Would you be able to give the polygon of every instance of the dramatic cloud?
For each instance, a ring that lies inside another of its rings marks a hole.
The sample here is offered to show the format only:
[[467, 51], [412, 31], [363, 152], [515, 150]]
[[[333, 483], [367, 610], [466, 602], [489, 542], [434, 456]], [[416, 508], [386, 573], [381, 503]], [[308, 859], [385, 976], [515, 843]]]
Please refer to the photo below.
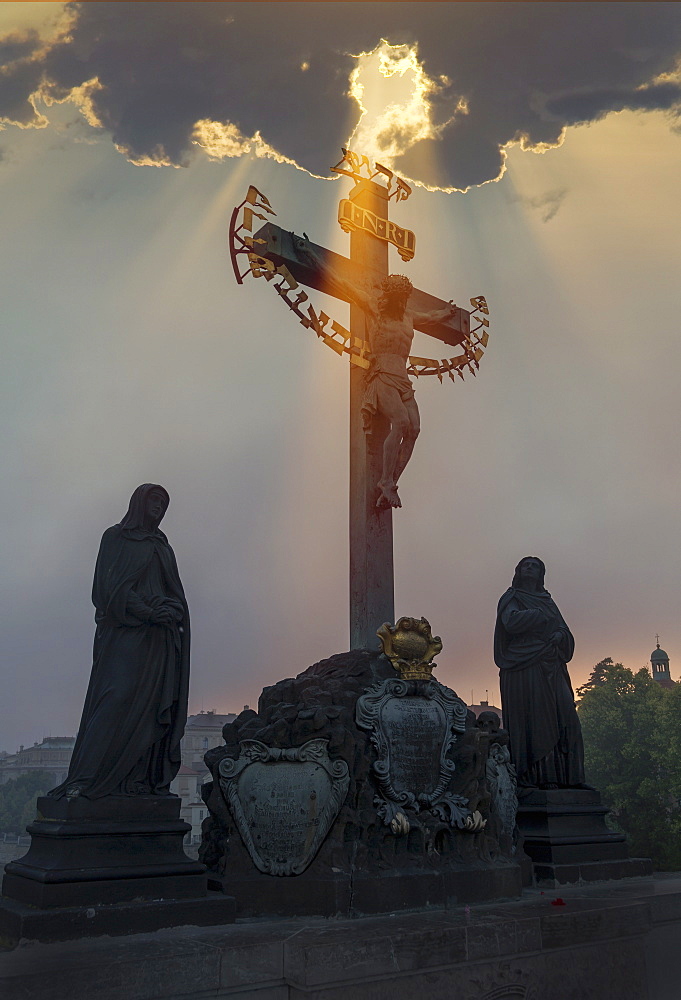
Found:
[[563, 187], [551, 190], [541, 195], [530, 197], [517, 197], [513, 199], [539, 212], [543, 222], [548, 222], [555, 217], [567, 194], [567, 188]]
[[0, 65], [4, 66], [7, 64], [23, 58], [32, 55], [38, 46], [39, 42], [39, 38], [38, 33], [34, 30], [28, 30], [22, 34], [15, 33], [8, 35], [0, 40]]
[[677, 76], [681, 49], [681, 6], [669, 3], [88, 3], [67, 5], [72, 20], [67, 32], [48, 45], [34, 34], [4, 39], [0, 75], [0, 118], [25, 126], [44, 124], [39, 103], [76, 99], [91, 123], [107, 130], [120, 150], [136, 163], [186, 165], [201, 143], [211, 156], [236, 156], [249, 149], [285, 158], [316, 174], [324, 176], [357, 125], [370, 96], [367, 73], [359, 89], [356, 76], [363, 55], [380, 48], [382, 40], [398, 48], [400, 59], [374, 72], [376, 93], [390, 75], [412, 80], [413, 96], [396, 103], [392, 98], [370, 127], [365, 113], [357, 136], [371, 133], [375, 150], [404, 174], [430, 186], [463, 188], [495, 179], [503, 172], [506, 147], [513, 142], [538, 152], [561, 143], [567, 126], [596, 120], [611, 111], [663, 109], [677, 114], [681, 99], [681, 82]]
[[681, 103], [681, 83], [670, 81], [635, 89], [625, 88], [607, 88], [566, 95], [549, 101], [546, 106], [549, 112], [563, 119], [569, 124], [587, 123], [602, 117], [612, 111], [618, 112], [626, 109], [633, 110], [671, 110]]

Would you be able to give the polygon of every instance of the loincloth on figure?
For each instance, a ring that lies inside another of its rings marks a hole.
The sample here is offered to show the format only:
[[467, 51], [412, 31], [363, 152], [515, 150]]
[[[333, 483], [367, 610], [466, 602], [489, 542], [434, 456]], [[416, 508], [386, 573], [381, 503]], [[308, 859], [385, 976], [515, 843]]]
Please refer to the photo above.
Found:
[[380, 386], [384, 385], [397, 390], [402, 400], [406, 403], [415, 397], [415, 393], [412, 383], [406, 373], [406, 366], [405, 359], [398, 355], [387, 354], [374, 357], [366, 376], [361, 407], [363, 422], [365, 431], [369, 430], [372, 418], [379, 411], [379, 398]]

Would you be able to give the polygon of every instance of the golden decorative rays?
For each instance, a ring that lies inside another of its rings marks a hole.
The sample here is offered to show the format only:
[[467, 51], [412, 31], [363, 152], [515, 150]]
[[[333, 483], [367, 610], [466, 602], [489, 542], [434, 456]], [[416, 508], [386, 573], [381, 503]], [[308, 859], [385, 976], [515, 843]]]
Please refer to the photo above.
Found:
[[[278, 266], [257, 252], [258, 246], [266, 242], [253, 237], [253, 219], [268, 221], [268, 216], [276, 215], [268, 198], [251, 184], [245, 198], [233, 211], [229, 229], [230, 254], [237, 283], [242, 284], [245, 277], [264, 278], [268, 282], [274, 281], [273, 287], [305, 328], [313, 330], [323, 343], [341, 356], [347, 355], [350, 363], [366, 369], [370, 366], [368, 342], [353, 336], [343, 325], [332, 319], [322, 310], [317, 311], [310, 303], [306, 307], [306, 313], [300, 308], [310, 300], [284, 263]], [[406, 372], [413, 377], [435, 375], [441, 383], [446, 374], [454, 382], [456, 375], [463, 379], [466, 369], [475, 375], [489, 338], [489, 311], [484, 297], [472, 298], [471, 330], [461, 345], [463, 353], [448, 359], [435, 359], [410, 356]], [[360, 171], [367, 171], [371, 178], [381, 175], [386, 177], [389, 191], [394, 175], [389, 169], [377, 164], [373, 173], [367, 158], [343, 149], [344, 157], [333, 170], [353, 177], [356, 182], [364, 179]], [[398, 178], [394, 194], [398, 200], [405, 199], [412, 190]], [[403, 245], [405, 250], [410, 249], [409, 240], [405, 235]], [[241, 257], [246, 257], [247, 266], [242, 272]], [[350, 169], [341, 168], [345, 162]], [[295, 299], [289, 296], [296, 291]]]
[[[365, 180], [374, 180], [380, 175], [389, 193], [389, 200], [395, 197], [396, 201], [406, 200], [412, 192], [411, 186], [404, 180], [396, 176], [391, 169], [375, 161], [373, 169], [369, 159], [366, 155], [356, 153], [342, 146], [342, 159], [335, 166], [330, 168], [332, 172], [351, 177], [357, 184]], [[392, 190], [393, 179], [395, 183], [395, 189]]]

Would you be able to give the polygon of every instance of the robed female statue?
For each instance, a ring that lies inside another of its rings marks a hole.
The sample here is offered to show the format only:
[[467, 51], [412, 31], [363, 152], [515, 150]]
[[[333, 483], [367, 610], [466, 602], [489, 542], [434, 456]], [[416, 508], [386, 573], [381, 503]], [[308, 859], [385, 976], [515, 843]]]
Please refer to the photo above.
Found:
[[110, 795], [166, 795], [180, 765], [180, 741], [186, 724], [189, 674], [189, 614], [173, 551], [159, 526], [169, 504], [169, 495], [163, 487], [146, 483], [134, 491], [124, 520], [104, 531], [96, 564], [93, 588], [96, 627], [92, 672], [67, 780], [48, 794], [58, 797], [98, 799]]
[[574, 639], [557, 606], [544, 586], [545, 565], [537, 557], [526, 557], [517, 565], [512, 584], [499, 601], [494, 640], [495, 661], [500, 670], [500, 683], [504, 724], [510, 735], [511, 758], [517, 771], [519, 785], [544, 788], [584, 787], [584, 755], [581, 729], [567, 667], [574, 651]]

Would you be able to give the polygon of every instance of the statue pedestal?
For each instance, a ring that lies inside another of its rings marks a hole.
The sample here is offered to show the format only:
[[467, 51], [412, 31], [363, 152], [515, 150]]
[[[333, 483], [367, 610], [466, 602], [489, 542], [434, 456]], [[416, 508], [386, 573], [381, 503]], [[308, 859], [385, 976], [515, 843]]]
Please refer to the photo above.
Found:
[[539, 883], [555, 885], [577, 882], [642, 876], [652, 874], [652, 862], [648, 859], [629, 859], [625, 835], [612, 830], [604, 822], [609, 809], [602, 804], [600, 793], [596, 790], [569, 788], [550, 790], [531, 788], [519, 788], [518, 827], [524, 840], [524, 851], [532, 859], [535, 879]]
[[207, 883], [204, 865], [185, 856], [182, 844], [189, 825], [179, 818], [181, 799], [171, 796], [112, 796], [97, 800], [40, 797], [37, 803], [37, 819], [27, 828], [32, 838], [27, 855], [6, 865], [0, 908], [0, 925], [17, 933], [32, 928], [32, 934], [45, 941], [91, 933], [126, 933], [129, 926], [150, 930], [182, 923], [223, 923], [234, 919], [234, 900], [224, 896], [202, 916], [199, 912], [207, 899]]
[[205, 866], [188, 858], [183, 851], [183, 839], [190, 827], [179, 817], [181, 802], [178, 797], [170, 796], [112, 796], [97, 800], [40, 797], [37, 802], [37, 818], [27, 829], [33, 839], [25, 857], [7, 864], [2, 894], [40, 908], [120, 902], [135, 899], [184, 898], [206, 894]]

